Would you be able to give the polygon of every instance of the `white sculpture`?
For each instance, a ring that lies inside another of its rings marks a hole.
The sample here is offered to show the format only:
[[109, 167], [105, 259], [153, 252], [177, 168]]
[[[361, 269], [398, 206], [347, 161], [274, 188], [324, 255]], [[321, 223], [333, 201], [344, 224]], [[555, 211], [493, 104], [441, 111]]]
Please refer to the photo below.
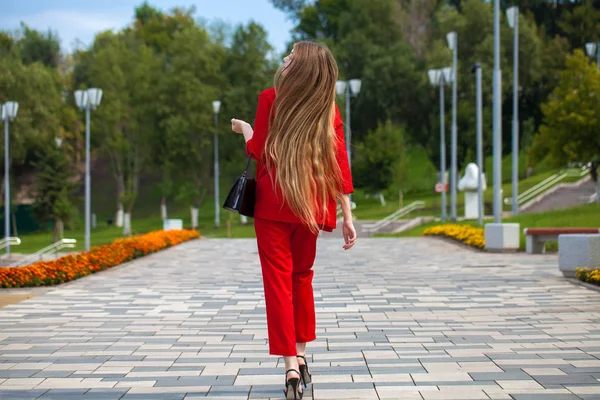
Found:
[[[458, 190], [465, 192], [465, 218], [470, 219], [477, 219], [479, 214], [478, 197], [477, 191], [478, 189], [478, 182], [479, 168], [477, 164], [473, 163], [469, 163], [465, 170], [465, 175], [458, 181]], [[485, 174], [482, 174], [482, 191], [485, 192], [487, 185]]]

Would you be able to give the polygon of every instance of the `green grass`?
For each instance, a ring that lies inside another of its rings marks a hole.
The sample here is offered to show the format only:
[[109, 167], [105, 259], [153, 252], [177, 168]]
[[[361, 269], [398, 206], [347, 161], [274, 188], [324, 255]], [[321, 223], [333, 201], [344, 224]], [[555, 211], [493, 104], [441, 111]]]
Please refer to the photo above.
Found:
[[[600, 227], [600, 207], [596, 204], [590, 204], [577, 207], [534, 214], [522, 214], [514, 217], [503, 219], [503, 222], [512, 223], [519, 223], [521, 230], [521, 248], [525, 249], [525, 237], [523, 233], [523, 228], [562, 227]], [[394, 235], [378, 235], [378, 236], [411, 237], [416, 237], [421, 236], [426, 229], [433, 226], [440, 225], [440, 222], [432, 222], [402, 233]], [[477, 221], [458, 221], [457, 224], [462, 225], [470, 225], [477, 226]], [[490, 219], [486, 219], [483, 223], [494, 222]]]
[[[221, 214], [221, 227], [217, 229], [214, 225], [214, 213], [209, 213], [208, 204], [200, 209], [199, 230], [202, 236], [210, 238], [227, 238], [227, 222], [231, 216], [231, 238], [255, 238], [253, 224], [242, 225], [239, 216], [223, 210]], [[43, 231], [36, 233], [20, 235], [21, 245], [17, 246], [11, 246], [11, 253], [31, 254], [53, 243], [51, 231]], [[92, 229], [90, 241], [92, 246], [102, 245], [123, 237], [121, 228], [110, 226], [104, 221], [98, 220], [97, 227]], [[158, 212], [156, 216], [139, 218], [132, 221], [133, 236], [164, 228]], [[65, 251], [80, 251], [84, 249], [84, 228], [80, 222], [75, 229], [65, 229], [64, 237], [77, 239], [77, 243], [75, 249], [65, 249]], [[191, 227], [191, 216], [189, 211], [182, 210], [169, 215], [169, 218], [183, 219], [184, 227]], [[210, 203], [213, 208], [214, 203]]]
[[[353, 197], [353, 201], [357, 203], [357, 207], [354, 211], [355, 216], [360, 220], [378, 220], [383, 218], [400, 209], [399, 195], [394, 196], [386, 199], [387, 204], [384, 208], [377, 199], [371, 198], [366, 198], [364, 193], [358, 190]], [[425, 209], [411, 214], [410, 217], [426, 215], [440, 216], [441, 208], [441, 195], [434, 192], [433, 187], [431, 191], [419, 193], [411, 193], [404, 196], [402, 205], [405, 206], [415, 201], [425, 201]], [[519, 192], [522, 193], [543, 181], [558, 171], [550, 171], [519, 181]], [[493, 187], [489, 185], [484, 195], [484, 201], [486, 209], [486, 213], [492, 213], [493, 193]], [[457, 194], [457, 216], [464, 215], [464, 193], [459, 191]], [[509, 182], [502, 185], [503, 192], [502, 198], [512, 197], [512, 184]], [[570, 183], [578, 181], [581, 177], [567, 177], [560, 183]], [[448, 216], [450, 213], [450, 204], [451, 198], [450, 193], [447, 193]], [[511, 211], [511, 205], [503, 204], [503, 211]]]
[[[231, 238], [255, 238], [253, 224], [241, 225], [240, 217], [224, 210], [221, 211], [221, 228], [214, 228], [214, 200], [208, 196], [199, 211], [199, 230], [202, 236], [210, 238], [228, 238], [227, 221], [231, 219]], [[525, 215], [517, 217], [522, 227], [549, 226], [600, 226], [600, 212], [593, 206], [574, 209], [583, 211], [564, 210], [551, 213]], [[92, 246], [105, 244], [122, 237], [122, 229], [107, 225], [106, 218], [113, 218], [114, 196], [107, 183], [105, 188], [94, 188], [93, 211], [98, 214], [97, 227], [92, 230], [91, 239]], [[153, 189], [148, 189], [141, 194], [133, 213], [132, 229], [134, 235], [162, 229], [162, 221], [159, 216], [159, 206], [160, 194], [153, 184]], [[378, 199], [368, 198], [358, 189], [352, 199], [358, 204], [354, 213], [359, 220], [378, 220], [392, 213], [400, 208], [399, 196], [388, 198], [386, 207], [382, 207]], [[412, 193], [404, 196], [402, 205], [405, 206], [415, 201], [425, 201], [426, 208], [412, 213], [409, 217], [424, 216], [440, 216], [440, 195], [432, 191], [420, 193]], [[47, 230], [35, 233], [19, 235], [23, 244], [10, 248], [13, 253], [33, 253], [52, 243], [52, 233]], [[184, 227], [189, 227], [191, 223], [189, 208], [177, 202], [173, 202], [169, 207], [169, 218], [183, 219]], [[80, 218], [72, 229], [65, 229], [64, 237], [77, 239], [76, 251], [83, 250], [84, 242], [83, 222]], [[550, 176], [557, 171], [550, 171], [519, 181], [519, 191], [523, 192]], [[464, 215], [464, 194], [459, 192], [457, 196], [457, 216]], [[401, 236], [420, 236], [428, 224], [408, 232]], [[489, 186], [485, 196], [486, 206], [491, 208], [493, 189]], [[511, 196], [512, 186], [506, 182], [503, 186], [503, 197]], [[225, 195], [229, 188], [224, 182], [221, 192]], [[566, 182], [576, 181], [580, 178], [567, 178]], [[509, 212], [510, 206], [504, 205], [504, 210]], [[448, 192], [448, 206], [451, 198]]]

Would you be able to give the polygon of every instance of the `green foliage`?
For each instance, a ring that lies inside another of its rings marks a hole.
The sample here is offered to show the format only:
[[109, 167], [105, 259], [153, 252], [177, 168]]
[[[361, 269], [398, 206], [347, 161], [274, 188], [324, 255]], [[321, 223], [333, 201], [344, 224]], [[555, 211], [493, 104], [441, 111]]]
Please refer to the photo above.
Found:
[[394, 126], [390, 120], [379, 125], [377, 129], [368, 133], [364, 141], [358, 144], [356, 150], [356, 167], [354, 171], [356, 182], [367, 191], [373, 193], [377, 193], [385, 190], [393, 186], [403, 187], [407, 164], [405, 136], [405, 132], [404, 128]]
[[73, 182], [73, 176], [70, 168], [69, 161], [62, 149], [57, 146], [53, 138], [45, 141], [44, 146], [37, 151], [38, 161], [34, 164], [37, 170], [36, 177], [34, 210], [39, 221], [43, 223], [61, 221], [69, 223], [73, 212], [74, 191], [76, 186]]
[[56, 68], [58, 65], [60, 57], [60, 41], [57, 35], [49, 30], [46, 34], [44, 34], [30, 28], [22, 23], [21, 28], [23, 37], [19, 40], [20, 52], [23, 64], [29, 64], [39, 62], [50, 68]]
[[600, 136], [598, 132], [600, 124], [600, 102], [598, 98], [600, 91], [600, 76], [596, 66], [590, 62], [581, 50], [576, 50], [572, 56], [568, 56], [566, 62], [566, 68], [560, 75], [559, 84], [555, 89], [549, 99], [542, 107], [544, 122], [531, 150], [531, 157], [536, 160], [542, 160], [547, 154], [554, 165], [563, 165], [569, 162], [587, 162], [600, 155]]
[[[63, 151], [77, 183], [82, 184], [84, 115], [73, 104], [72, 90], [98, 87], [105, 90], [101, 106], [92, 113], [92, 160], [109, 159], [116, 189], [113, 199], [132, 210], [138, 197], [149, 195], [158, 207], [158, 196], [197, 206], [212, 192], [214, 123], [211, 101], [222, 100], [218, 123], [222, 184], [234, 180], [246, 162], [242, 138], [230, 133], [229, 120], [233, 117], [252, 122], [259, 92], [270, 86], [280, 58], [275, 59], [264, 28], [253, 22], [239, 26], [201, 21], [193, 7], [162, 10], [145, 2], [136, 8], [130, 25], [119, 31], [100, 32], [90, 47], [68, 55], [60, 54], [59, 39], [52, 31], [39, 32], [23, 25], [17, 33], [0, 32], [0, 102], [14, 100], [20, 103], [19, 117], [11, 124], [11, 173], [17, 187], [38, 167], [48, 137], [63, 137]], [[368, 0], [271, 0], [272, 4], [295, 22], [294, 40], [318, 40], [332, 48], [340, 69], [340, 79], [362, 78], [362, 92], [351, 101], [353, 141], [358, 144], [354, 169], [357, 186], [369, 191], [414, 192], [433, 190], [439, 165], [439, 90], [430, 86], [426, 69], [450, 66], [452, 58], [445, 36], [451, 30], [458, 32], [459, 42], [457, 125], [459, 170], [474, 159], [475, 129], [475, 79], [468, 69], [477, 61], [483, 67], [484, 145], [488, 183], [493, 184], [491, 167], [493, 31], [491, 2], [476, 0]], [[600, 40], [600, 0], [545, 1], [529, 0], [520, 4], [519, 100], [521, 147], [519, 176], [524, 177], [528, 166], [539, 172], [574, 160], [585, 161], [600, 153], [598, 141], [598, 74], [580, 50], [567, 59], [567, 55], [588, 41]], [[511, 149], [513, 33], [502, 13], [501, 64], [503, 75], [503, 182], [511, 177]], [[450, 89], [446, 89], [446, 143], [450, 145]], [[503, 10], [516, 2], [502, 0]], [[140, 180], [151, 183], [141, 191]]]
[[406, 193], [413, 193], [433, 191], [437, 182], [437, 167], [429, 159], [427, 152], [424, 147], [418, 144], [413, 144], [408, 148], [403, 182], [398, 186]]
[[11, 163], [18, 167], [26, 167], [37, 145], [51, 132], [58, 133], [60, 124], [59, 115], [61, 104], [61, 95], [58, 74], [39, 63], [24, 65], [19, 60], [0, 58], [0, 104], [9, 101], [15, 101], [19, 103], [19, 109], [17, 117], [10, 125], [10, 151]]

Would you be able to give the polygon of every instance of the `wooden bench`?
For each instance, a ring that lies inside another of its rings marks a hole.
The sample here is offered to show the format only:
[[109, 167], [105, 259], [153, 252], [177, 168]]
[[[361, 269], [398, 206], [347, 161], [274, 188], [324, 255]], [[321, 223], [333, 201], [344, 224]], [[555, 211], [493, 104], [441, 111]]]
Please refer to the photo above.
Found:
[[545, 252], [545, 242], [558, 241], [558, 235], [581, 234], [596, 234], [600, 233], [600, 228], [527, 228], [523, 230], [526, 237], [526, 251], [530, 254], [539, 254]]

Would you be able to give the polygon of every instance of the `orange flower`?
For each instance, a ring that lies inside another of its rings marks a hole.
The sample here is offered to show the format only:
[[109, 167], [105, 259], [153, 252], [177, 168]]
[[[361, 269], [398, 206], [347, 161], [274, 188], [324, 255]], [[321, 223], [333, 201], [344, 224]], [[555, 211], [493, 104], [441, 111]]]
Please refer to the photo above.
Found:
[[39, 262], [23, 267], [0, 268], [0, 287], [6, 288], [15, 287], [26, 287], [57, 284], [65, 282], [113, 267], [136, 258], [190, 240], [198, 238], [201, 234], [194, 230], [179, 230], [177, 231], [155, 231], [135, 237], [123, 239], [116, 239], [113, 243], [95, 247], [89, 251], [63, 257], [53, 261]]

